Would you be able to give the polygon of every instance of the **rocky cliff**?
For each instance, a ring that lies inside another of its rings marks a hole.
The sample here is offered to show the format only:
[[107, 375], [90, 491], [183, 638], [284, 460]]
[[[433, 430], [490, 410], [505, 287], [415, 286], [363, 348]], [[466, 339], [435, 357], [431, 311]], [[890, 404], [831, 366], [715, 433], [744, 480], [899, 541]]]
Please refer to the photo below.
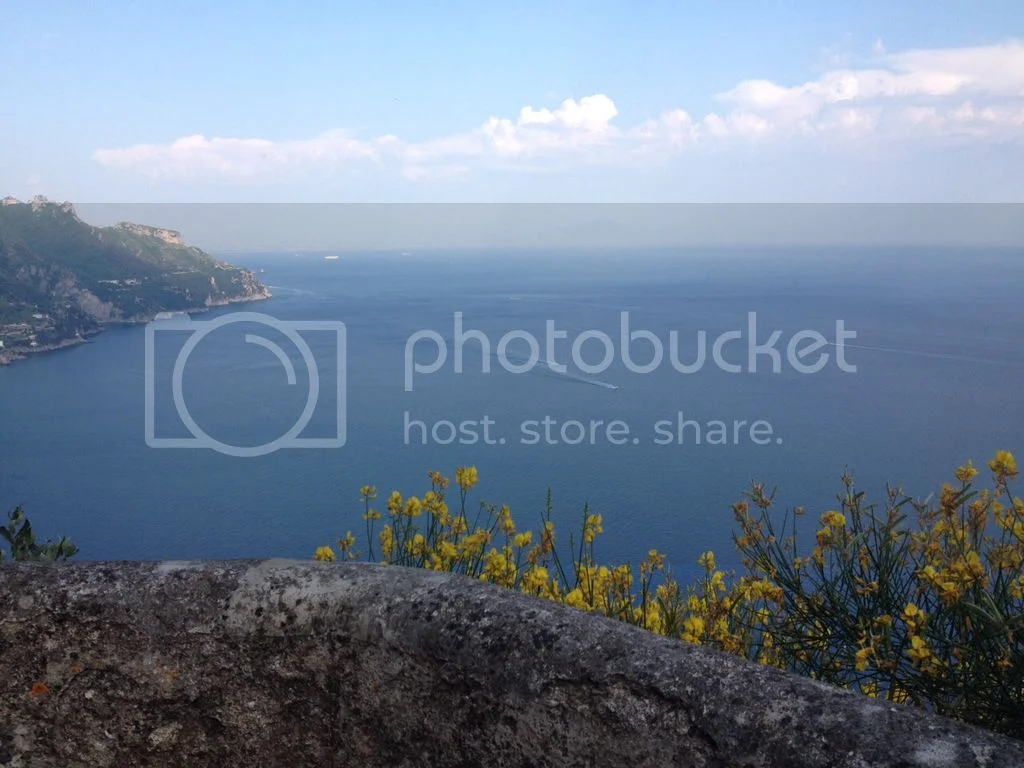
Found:
[[179, 231], [137, 224], [129, 222], [122, 222], [116, 225], [117, 228], [129, 233], [142, 236], [155, 238], [172, 245], [185, 245]]

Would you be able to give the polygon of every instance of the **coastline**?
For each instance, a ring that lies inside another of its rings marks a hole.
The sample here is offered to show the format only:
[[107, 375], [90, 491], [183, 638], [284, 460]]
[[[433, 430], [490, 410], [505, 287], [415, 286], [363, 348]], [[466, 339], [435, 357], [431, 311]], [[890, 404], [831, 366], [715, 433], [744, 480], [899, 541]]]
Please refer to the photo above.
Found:
[[[7, 366], [49, 352], [75, 347], [83, 344], [92, 343], [91, 338], [102, 333], [110, 327], [138, 325], [152, 322], [155, 316], [143, 316], [137, 318], [101, 322], [99, 328], [82, 336], [62, 340], [56, 343], [30, 347], [4, 348], [0, 350], [0, 366]], [[199, 307], [180, 310], [189, 315], [198, 314], [234, 304], [251, 303], [268, 300], [272, 298], [270, 291], [266, 290], [264, 295], [228, 299]]]
[[8, 365], [44, 353], [74, 347], [82, 344], [91, 343], [89, 338], [103, 331], [101, 329], [91, 333], [86, 336], [66, 339], [56, 343], [27, 348], [19, 347], [12, 349], [0, 349], [0, 366]]

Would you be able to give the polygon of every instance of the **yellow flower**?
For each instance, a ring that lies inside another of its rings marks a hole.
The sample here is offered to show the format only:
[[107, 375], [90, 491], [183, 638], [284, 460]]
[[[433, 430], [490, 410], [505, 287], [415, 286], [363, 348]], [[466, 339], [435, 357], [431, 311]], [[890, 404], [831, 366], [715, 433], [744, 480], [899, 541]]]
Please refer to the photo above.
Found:
[[1012, 597], [1016, 600], [1024, 599], [1024, 575], [1014, 580], [1010, 585], [1010, 590]]
[[846, 520], [844, 515], [837, 511], [828, 511], [821, 516], [821, 521], [824, 525], [835, 528], [839, 528], [846, 525]]
[[371, 500], [377, 498], [377, 488], [372, 485], [366, 485], [360, 488], [360, 493], [361, 497], [365, 500]]
[[451, 525], [452, 519], [447, 503], [440, 499], [435, 499], [429, 506], [429, 508], [439, 524], [443, 527], [447, 527]]
[[814, 547], [809, 558], [808, 557], [809, 562], [814, 563], [818, 568], [823, 567], [824, 563], [824, 552], [823, 547], [827, 548], [827, 542], [824, 544], [821, 543], [820, 534], [819, 530], [819, 546]]
[[487, 531], [480, 529], [467, 536], [458, 544], [459, 554], [461, 559], [471, 559], [481, 554], [484, 548], [490, 540], [491, 536]]
[[419, 498], [413, 496], [406, 501], [403, 512], [406, 517], [413, 518], [420, 516], [422, 513], [422, 503]]
[[665, 556], [657, 551], [655, 548], [648, 551], [648, 562], [650, 565], [651, 571], [664, 569], [665, 564]]
[[421, 557], [425, 555], [427, 548], [426, 538], [421, 534], [415, 534], [410, 540], [406, 542], [405, 546], [406, 552], [414, 557]]
[[696, 616], [692, 616], [685, 619], [682, 636], [682, 640], [696, 644], [700, 644], [705, 631], [705, 623], [703, 618]]
[[457, 558], [458, 551], [455, 545], [448, 541], [441, 541], [435, 548], [438, 556], [442, 562], [449, 564]]
[[869, 596], [878, 592], [879, 590], [879, 586], [877, 581], [873, 581], [866, 583], [862, 582], [862, 586], [857, 587], [856, 590], [859, 595], [865, 596]]
[[679, 595], [679, 586], [674, 580], [668, 579], [656, 588], [656, 595], [658, 600], [665, 604], [671, 604], [675, 602]]
[[555, 530], [554, 523], [549, 520], [545, 522], [543, 530], [541, 534], [540, 550], [542, 554], [549, 554], [554, 550], [555, 540]]
[[499, 526], [501, 530], [505, 535], [510, 536], [514, 535], [516, 531], [516, 527], [510, 512], [510, 508], [507, 506], [501, 506], [500, 513]]
[[858, 650], [855, 655], [855, 666], [857, 671], [864, 671], [870, 666], [870, 659], [874, 652], [871, 647], [863, 647]]
[[313, 557], [314, 561], [325, 562], [336, 561], [336, 556], [332, 548], [328, 546], [322, 546], [317, 549]]
[[902, 618], [907, 622], [919, 622], [925, 620], [925, 614], [912, 602], [907, 604], [902, 614]]
[[970, 483], [979, 474], [977, 469], [973, 465], [972, 461], [969, 460], [966, 465], [958, 467], [955, 473], [956, 478], [962, 483], [965, 484]]
[[1008, 451], [997, 451], [994, 459], [990, 461], [988, 466], [999, 478], [1015, 477], [1018, 473], [1016, 462], [1012, 453]]
[[665, 625], [661, 610], [657, 603], [653, 602], [648, 602], [645, 606], [636, 608], [634, 612], [633, 622], [657, 634], [665, 635]]
[[394, 531], [391, 525], [385, 525], [379, 536], [380, 543], [382, 548], [382, 553], [385, 558], [391, 558], [395, 552], [396, 542]]
[[963, 594], [961, 587], [954, 582], [950, 581], [945, 581], [938, 584], [938, 588], [940, 593], [940, 599], [947, 605], [951, 605], [957, 602]]
[[587, 516], [584, 524], [583, 537], [585, 543], [593, 543], [597, 535], [604, 532], [603, 525], [603, 518], [601, 514]]
[[931, 649], [926, 640], [918, 635], [913, 635], [911, 638], [911, 647], [908, 651], [907, 654], [915, 666], [924, 665], [931, 659], [933, 655]]
[[392, 516], [396, 516], [401, 510], [403, 506], [403, 500], [401, 494], [396, 490], [390, 494], [387, 504], [389, 512]]
[[583, 592], [578, 586], [565, 595], [564, 600], [565, 604], [581, 610], [590, 610], [592, 607], [587, 602]]
[[546, 588], [549, 578], [549, 574], [546, 568], [541, 566], [534, 566], [523, 575], [522, 584], [523, 591], [531, 593], [540, 593]]
[[632, 585], [633, 574], [629, 565], [620, 565], [610, 571], [609, 578], [612, 586], [619, 589], [624, 592], [628, 592]]
[[345, 538], [339, 539], [337, 543], [342, 554], [350, 552], [354, 548], [356, 541], [354, 536], [351, 531], [347, 531]]
[[706, 551], [698, 559], [698, 565], [708, 571], [713, 571], [716, 567], [716, 560], [713, 551]]
[[783, 589], [771, 581], [764, 579], [750, 581], [748, 588], [751, 599], [756, 600], [763, 599], [777, 602], [781, 602], [784, 595]]
[[964, 562], [966, 570], [971, 580], [981, 580], [985, 575], [985, 569], [977, 552], [971, 549], [965, 556]]
[[530, 546], [532, 542], [532, 530], [516, 535], [513, 540], [514, 547], [523, 548]]
[[475, 466], [461, 467], [456, 468], [456, 481], [463, 492], [467, 492], [478, 483], [478, 472]]

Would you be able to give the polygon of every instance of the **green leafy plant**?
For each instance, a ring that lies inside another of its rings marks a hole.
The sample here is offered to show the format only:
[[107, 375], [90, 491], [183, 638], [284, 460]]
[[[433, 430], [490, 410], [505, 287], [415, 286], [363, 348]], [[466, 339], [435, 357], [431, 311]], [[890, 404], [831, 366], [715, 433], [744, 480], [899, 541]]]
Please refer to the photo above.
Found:
[[[0, 527], [0, 539], [8, 545], [10, 558], [14, 561], [51, 561], [67, 560], [77, 553], [77, 548], [71, 540], [64, 537], [55, 542], [47, 541], [41, 544], [37, 542], [36, 536], [23, 508], [19, 506], [8, 514], [8, 521], [5, 527]], [[0, 547], [0, 563], [9, 555], [4, 548]]]

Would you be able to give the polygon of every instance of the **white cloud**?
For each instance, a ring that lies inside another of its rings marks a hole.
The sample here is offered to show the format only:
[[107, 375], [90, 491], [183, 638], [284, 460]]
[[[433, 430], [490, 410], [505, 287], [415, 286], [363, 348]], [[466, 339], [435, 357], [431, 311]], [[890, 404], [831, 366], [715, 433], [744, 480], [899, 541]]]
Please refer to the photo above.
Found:
[[[737, 111], [761, 115], [775, 132], [803, 134], [841, 130], [856, 125], [887, 136], [908, 136], [914, 127], [928, 126], [930, 135], [960, 135], [965, 124], [974, 122], [977, 136], [988, 135], [999, 139], [1021, 134], [1020, 107], [1024, 105], [1024, 43], [1014, 42], [991, 46], [951, 49], [918, 50], [878, 56], [869, 68], [829, 70], [815, 80], [787, 87], [764, 79], [746, 80], [718, 97]], [[973, 108], [974, 102], [985, 105], [980, 111]], [[875, 50], [884, 50], [879, 43]]]
[[[457, 143], [450, 143], [451, 154], [472, 156], [486, 153], [508, 158], [528, 158], [553, 152], [582, 151], [607, 144], [618, 135], [618, 129], [610, 123], [619, 112], [611, 99], [603, 93], [584, 97], [579, 102], [568, 98], [554, 111], [544, 108], [523, 107], [517, 120], [491, 117], [475, 133], [459, 137]], [[417, 155], [421, 152], [417, 145], [411, 145], [407, 152]], [[436, 142], [430, 142], [431, 149], [436, 149]]]
[[463, 175], [475, 168], [540, 168], [572, 162], [634, 162], [640, 156], [658, 156], [694, 150], [704, 144], [737, 141], [803, 140], [827, 136], [849, 141], [934, 140], [1021, 140], [1024, 136], [1024, 42], [1014, 41], [999, 45], [886, 53], [880, 40], [874, 45], [874, 58], [863, 67], [847, 66], [824, 72], [816, 79], [788, 87], [764, 78], [744, 80], [717, 97], [726, 109], [695, 118], [681, 107], [625, 127], [618, 125], [619, 111], [611, 97], [600, 93], [563, 101], [555, 108], [524, 106], [515, 118], [491, 117], [471, 131], [410, 143], [393, 134], [362, 140], [338, 129], [307, 139], [280, 141], [258, 138], [207, 138], [201, 135], [184, 137], [167, 144], [146, 144], [96, 151], [93, 158], [101, 164], [161, 177], [204, 177], [215, 175], [244, 178], [285, 173], [304, 168], [336, 169], [369, 162], [392, 167], [407, 179]]
[[664, 113], [656, 119], [648, 120], [635, 128], [631, 133], [631, 137], [644, 144], [658, 145], [665, 144], [678, 148], [696, 142], [698, 135], [697, 127], [690, 115], [685, 110], [677, 109]]
[[731, 137], [755, 138], [767, 135], [772, 130], [772, 124], [764, 117], [753, 112], [745, 111], [737, 111], [723, 117], [715, 113], [708, 114], [702, 121], [698, 129], [701, 135], [719, 139]]
[[94, 152], [94, 159], [102, 164], [122, 168], [141, 169], [154, 177], [195, 176], [212, 173], [226, 176], [251, 177], [300, 166], [341, 163], [357, 159], [375, 159], [394, 142], [394, 137], [384, 136], [372, 142], [359, 141], [343, 131], [331, 131], [309, 140], [279, 142], [263, 139], [209, 138], [197, 135], [180, 138], [168, 145], [143, 144], [120, 149], [101, 149]]
[[965, 87], [980, 92], [1020, 97], [1024, 95], [1024, 41], [1014, 41], [998, 45], [945, 49], [915, 50], [889, 56], [884, 59], [896, 70], [911, 73], [941, 73], [952, 74], [963, 79]]
[[583, 97], [578, 103], [572, 99], [565, 99], [559, 108], [553, 112], [547, 109], [535, 110], [531, 107], [525, 107], [521, 110], [518, 125], [523, 126], [537, 123], [547, 125], [556, 124], [571, 128], [589, 131], [602, 131], [608, 128], [611, 121], [619, 112], [611, 99], [603, 94]]

